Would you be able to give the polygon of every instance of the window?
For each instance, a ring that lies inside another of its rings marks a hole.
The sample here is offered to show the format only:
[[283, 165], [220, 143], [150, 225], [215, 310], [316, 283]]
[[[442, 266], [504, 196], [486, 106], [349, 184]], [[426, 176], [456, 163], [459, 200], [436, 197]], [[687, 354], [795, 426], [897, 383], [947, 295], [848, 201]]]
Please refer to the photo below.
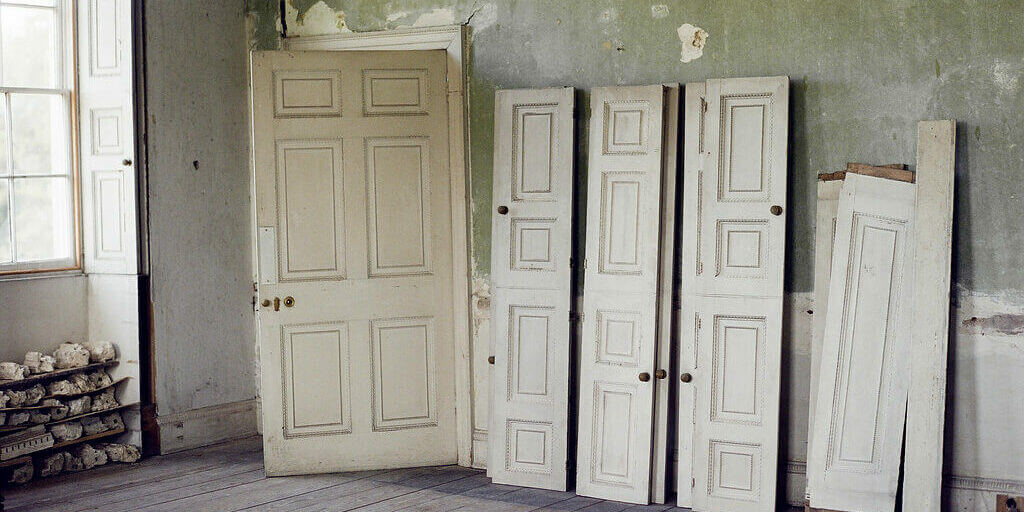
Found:
[[78, 247], [75, 175], [72, 154], [73, 71], [70, 46], [70, 0], [0, 0], [0, 273], [78, 268]]

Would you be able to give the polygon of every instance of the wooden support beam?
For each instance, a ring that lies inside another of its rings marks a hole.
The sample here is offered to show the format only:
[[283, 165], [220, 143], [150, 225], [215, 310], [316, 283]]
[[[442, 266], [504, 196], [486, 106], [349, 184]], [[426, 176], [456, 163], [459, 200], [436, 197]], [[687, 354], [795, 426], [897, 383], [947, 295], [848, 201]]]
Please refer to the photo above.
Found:
[[890, 164], [883, 166], [874, 166], [866, 164], [852, 162], [847, 164], [846, 172], [850, 172], [865, 175], [894, 180], [911, 183], [915, 183], [915, 172], [904, 169], [906, 166], [902, 164]]

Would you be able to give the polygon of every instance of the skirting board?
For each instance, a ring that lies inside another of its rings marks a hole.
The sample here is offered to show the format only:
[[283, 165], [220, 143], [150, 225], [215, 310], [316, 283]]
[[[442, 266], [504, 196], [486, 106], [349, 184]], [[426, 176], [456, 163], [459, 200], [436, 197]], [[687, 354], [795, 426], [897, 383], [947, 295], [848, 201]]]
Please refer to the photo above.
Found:
[[167, 454], [208, 445], [257, 434], [257, 406], [255, 399], [216, 405], [164, 416], [158, 416], [156, 421], [159, 429], [159, 454]]

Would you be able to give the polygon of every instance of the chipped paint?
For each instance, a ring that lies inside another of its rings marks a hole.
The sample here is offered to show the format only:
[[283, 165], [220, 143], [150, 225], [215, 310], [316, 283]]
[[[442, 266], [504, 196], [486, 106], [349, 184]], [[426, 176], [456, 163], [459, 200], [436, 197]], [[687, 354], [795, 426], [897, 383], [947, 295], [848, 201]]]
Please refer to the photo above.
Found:
[[707, 31], [686, 22], [677, 29], [677, 33], [682, 45], [680, 61], [684, 63], [690, 62], [702, 56], [708, 35]]
[[418, 17], [412, 25], [413, 27], [434, 26], [442, 26], [455, 24], [456, 17], [452, 8], [435, 8], [430, 11], [422, 14]]
[[1017, 90], [1019, 83], [1019, 76], [1021, 72], [1020, 68], [1015, 69], [1011, 64], [1003, 60], [998, 60], [993, 67], [993, 83], [1004, 92], [1011, 93]]
[[656, 4], [651, 6], [651, 14], [653, 18], [657, 19], [666, 18], [669, 14], [669, 7], [665, 4]]
[[488, 334], [480, 332], [481, 326], [487, 322], [491, 316], [491, 309], [490, 304], [491, 298], [490, 283], [489, 279], [485, 278], [475, 277], [472, 281], [472, 313], [473, 333], [474, 339], [481, 334]]
[[325, 2], [321, 0], [302, 13], [295, 8], [292, 1], [285, 2], [285, 22], [289, 36], [306, 36], [352, 32], [346, 25], [344, 11], [336, 11], [328, 6]]

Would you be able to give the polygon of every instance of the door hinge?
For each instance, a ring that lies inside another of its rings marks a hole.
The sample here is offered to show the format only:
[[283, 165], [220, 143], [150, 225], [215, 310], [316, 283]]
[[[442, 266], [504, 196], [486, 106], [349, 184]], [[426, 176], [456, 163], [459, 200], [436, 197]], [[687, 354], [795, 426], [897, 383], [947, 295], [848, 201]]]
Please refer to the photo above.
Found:
[[587, 267], [587, 260], [585, 257], [582, 264], [582, 270], [585, 271], [586, 271]]
[[695, 486], [695, 478], [691, 478], [691, 488], [694, 488]]

